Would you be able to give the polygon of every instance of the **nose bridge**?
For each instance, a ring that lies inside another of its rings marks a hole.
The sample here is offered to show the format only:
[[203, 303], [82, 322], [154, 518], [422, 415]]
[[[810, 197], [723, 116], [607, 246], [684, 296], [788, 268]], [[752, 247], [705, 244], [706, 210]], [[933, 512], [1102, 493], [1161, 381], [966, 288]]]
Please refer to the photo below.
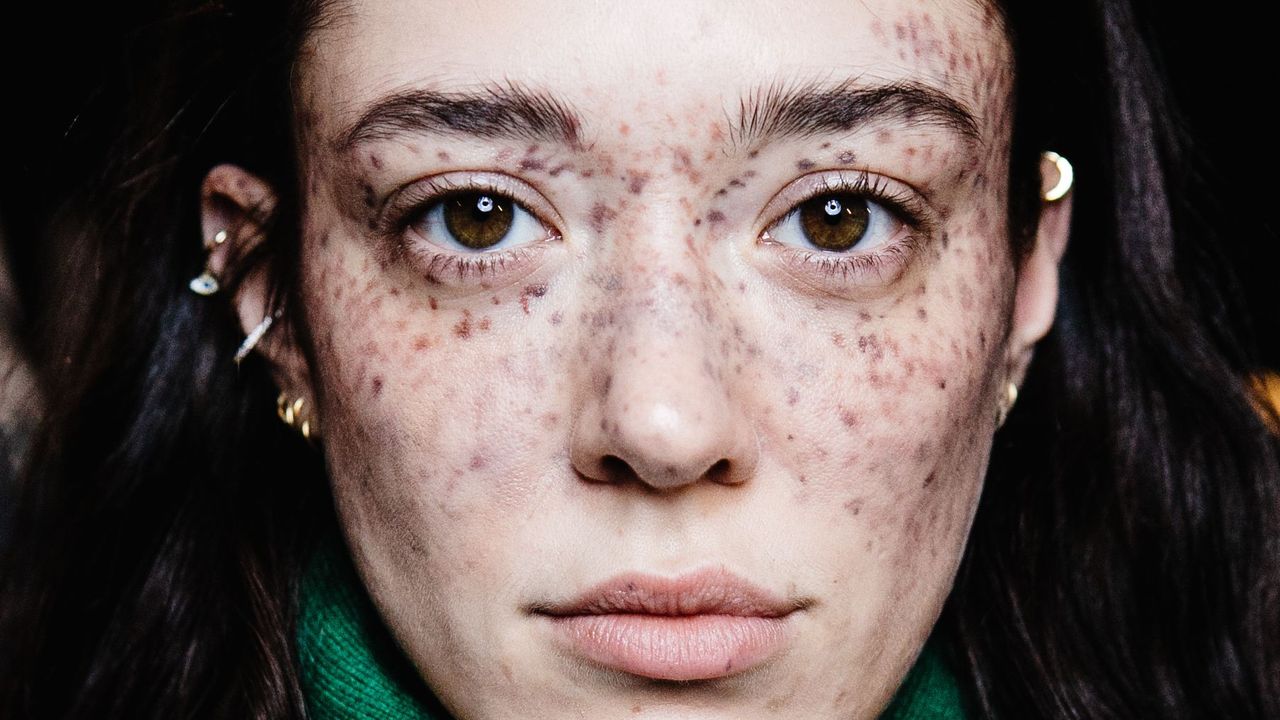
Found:
[[661, 215], [648, 213], [623, 236], [606, 240], [592, 277], [593, 291], [585, 298], [594, 316], [582, 340], [593, 378], [583, 402], [572, 454], [579, 471], [590, 479], [607, 481], [632, 480], [663, 490], [707, 479], [734, 483], [748, 475], [754, 463], [754, 436], [737, 412], [723, 367], [730, 361], [723, 349], [731, 312], [716, 295], [716, 283], [693, 236], [678, 228], [690, 226], [661, 220]]

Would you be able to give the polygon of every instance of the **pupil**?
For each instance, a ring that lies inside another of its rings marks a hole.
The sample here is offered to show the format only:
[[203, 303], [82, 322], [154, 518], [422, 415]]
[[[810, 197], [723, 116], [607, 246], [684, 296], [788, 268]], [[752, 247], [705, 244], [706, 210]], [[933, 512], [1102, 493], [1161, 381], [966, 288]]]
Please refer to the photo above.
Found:
[[815, 197], [799, 206], [799, 221], [807, 240], [816, 248], [836, 252], [851, 250], [864, 238], [870, 219], [867, 199], [848, 193], [839, 193]]
[[514, 202], [504, 196], [474, 192], [461, 192], [446, 198], [442, 204], [443, 219], [446, 229], [459, 244], [472, 250], [485, 250], [501, 242], [509, 232], [513, 223]]

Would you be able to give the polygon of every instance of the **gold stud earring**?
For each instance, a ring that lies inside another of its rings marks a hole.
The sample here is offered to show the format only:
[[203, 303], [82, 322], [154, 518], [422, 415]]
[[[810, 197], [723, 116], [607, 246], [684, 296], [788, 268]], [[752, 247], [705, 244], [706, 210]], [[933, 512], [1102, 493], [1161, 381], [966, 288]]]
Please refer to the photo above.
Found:
[[[191, 291], [202, 296], [210, 296], [216, 293], [220, 288], [217, 278], [213, 274], [207, 259], [206, 264], [202, 273], [190, 281], [188, 286]], [[205, 251], [210, 252], [227, 241], [229, 236], [227, 230], [220, 230], [204, 242]]]
[[1070, 161], [1053, 151], [1045, 151], [1042, 156], [1054, 164], [1059, 174], [1058, 180], [1054, 187], [1044, 193], [1042, 197], [1045, 202], [1055, 202], [1065, 197], [1070, 190], [1074, 182], [1074, 171]]
[[1003, 426], [1010, 412], [1017, 401], [1018, 397], [1018, 388], [1016, 384], [1010, 381], [1006, 384], [1004, 396], [998, 404], [997, 413], [997, 428]]
[[303, 416], [306, 407], [304, 398], [300, 396], [290, 401], [287, 393], [281, 392], [277, 399], [277, 413], [280, 419], [287, 425], [297, 430], [304, 439], [311, 439], [312, 431], [312, 420]]

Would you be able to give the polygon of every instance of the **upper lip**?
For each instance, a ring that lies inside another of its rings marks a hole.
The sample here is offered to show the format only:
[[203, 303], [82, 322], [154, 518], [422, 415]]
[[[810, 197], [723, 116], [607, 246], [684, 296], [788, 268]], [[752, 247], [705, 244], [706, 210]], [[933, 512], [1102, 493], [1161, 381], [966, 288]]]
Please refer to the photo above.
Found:
[[695, 572], [672, 578], [636, 573], [618, 575], [595, 586], [569, 600], [535, 605], [531, 612], [554, 617], [617, 614], [640, 614], [672, 617], [702, 615], [779, 618], [808, 606], [810, 602], [803, 599], [782, 598], [722, 568]]

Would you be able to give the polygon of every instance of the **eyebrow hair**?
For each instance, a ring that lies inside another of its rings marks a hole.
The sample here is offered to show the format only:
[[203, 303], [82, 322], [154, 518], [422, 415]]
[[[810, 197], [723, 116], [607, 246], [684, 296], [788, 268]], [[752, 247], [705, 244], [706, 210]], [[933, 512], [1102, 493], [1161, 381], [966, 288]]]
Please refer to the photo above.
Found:
[[549, 94], [532, 91], [511, 83], [487, 86], [477, 91], [441, 92], [424, 89], [409, 89], [387, 95], [372, 103], [359, 119], [337, 136], [335, 143], [339, 150], [347, 150], [364, 142], [387, 139], [406, 134], [431, 133], [459, 134], [490, 138], [502, 137], [559, 142], [575, 147], [580, 145], [580, 119], [568, 104]]
[[793, 86], [777, 83], [757, 89], [740, 99], [739, 115], [733, 128], [734, 142], [741, 147], [749, 147], [767, 139], [786, 137], [810, 137], [821, 134], [849, 131], [855, 127], [882, 120], [899, 120], [915, 126], [933, 126], [957, 132], [967, 140], [980, 143], [978, 123], [973, 113], [960, 101], [935, 88], [916, 82], [898, 82], [876, 85], [860, 85], [851, 78], [837, 85], [824, 87], [816, 83]]

